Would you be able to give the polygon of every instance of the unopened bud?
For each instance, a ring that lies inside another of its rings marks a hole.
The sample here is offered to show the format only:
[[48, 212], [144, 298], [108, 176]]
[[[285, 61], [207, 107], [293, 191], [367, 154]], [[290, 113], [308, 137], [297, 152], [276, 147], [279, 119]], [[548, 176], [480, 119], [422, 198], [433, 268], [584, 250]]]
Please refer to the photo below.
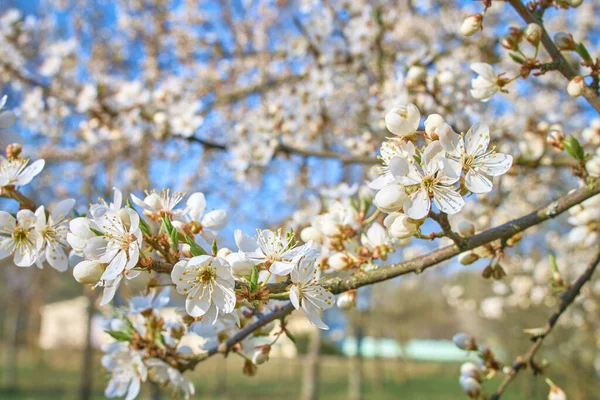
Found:
[[352, 291], [345, 292], [339, 295], [337, 298], [336, 305], [337, 303], [338, 308], [348, 310], [346, 309], [351, 309], [355, 307], [356, 303], [356, 291], [354, 290], [350, 290]]
[[519, 47], [519, 41], [520, 43], [519, 37], [512, 34], [509, 34], [505, 35], [501, 38], [500, 43], [503, 47], [509, 50], [517, 50]]
[[433, 140], [438, 140], [439, 137], [436, 131], [445, 123], [444, 119], [441, 115], [437, 114], [430, 114], [424, 123], [425, 129], [428, 139]]
[[475, 229], [474, 225], [464, 220], [459, 222], [458, 227], [458, 231], [460, 235], [464, 237], [468, 237], [474, 235], [475, 231]]
[[539, 24], [535, 23], [531, 23], [525, 28], [524, 35], [524, 36], [528, 42], [535, 46], [538, 46], [542, 35], [542, 28]]
[[475, 363], [471, 362], [467, 362], [462, 364], [460, 368], [460, 372], [461, 376], [467, 376], [471, 377], [475, 379], [479, 382], [481, 382], [481, 371], [479, 367]]
[[221, 258], [225, 258], [230, 254], [233, 252], [229, 249], [224, 247], [220, 249], [219, 249], [216, 256]]
[[252, 362], [250, 360], [246, 360], [243, 367], [243, 374], [247, 376], [255, 376], [258, 370], [257, 366]]
[[473, 337], [465, 333], [458, 333], [453, 336], [452, 340], [455, 345], [460, 349], [470, 351], [474, 351], [478, 349], [477, 343]]
[[562, 150], [563, 148], [563, 143], [566, 137], [564, 133], [560, 130], [552, 130], [547, 134], [546, 139], [546, 141], [549, 145], [558, 150]]
[[576, 8], [580, 6], [582, 4], [584, 0], [568, 0], [568, 3], [571, 7]]
[[420, 84], [424, 82], [427, 76], [426, 69], [421, 66], [416, 65], [410, 67], [407, 73], [405, 82], [408, 87], [413, 87]]
[[492, 277], [494, 270], [492, 266], [490, 265], [488, 265], [482, 272], [482, 276], [484, 279], [488, 279], [491, 277]]
[[328, 266], [337, 271], [340, 271], [346, 269], [351, 263], [347, 255], [341, 252], [339, 252], [332, 255], [332, 256], [328, 258]]
[[475, 14], [465, 18], [461, 26], [461, 31], [462, 35], [467, 36], [471, 36], [478, 32], [478, 31], [482, 29], [482, 25], [483, 17], [481, 14]]
[[469, 376], [460, 376], [459, 381], [464, 391], [468, 395], [472, 398], [478, 398], [481, 388], [480, 383], [476, 379]]
[[497, 264], [493, 269], [493, 273], [492, 275], [494, 280], [500, 280], [506, 276], [506, 272], [504, 270], [501, 265]]
[[585, 167], [589, 175], [593, 177], [600, 177], [600, 157], [596, 156], [595, 156], [590, 159], [590, 160], [586, 162]]
[[473, 252], [471, 251], [467, 251], [469, 252], [461, 253], [458, 257], [458, 261], [463, 265], [469, 265], [473, 263], [479, 259], [479, 256]]
[[323, 238], [322, 234], [315, 228], [311, 226], [308, 226], [302, 230], [300, 234], [300, 238], [306, 243], [312, 240], [313, 241], [318, 243], [322, 243]]
[[559, 32], [554, 35], [554, 41], [556, 45], [560, 50], [571, 51], [575, 50], [577, 44], [575, 42], [572, 35], [568, 33], [563, 32]]
[[12, 143], [7, 146], [5, 150], [7, 158], [15, 158], [19, 157], [22, 151], [22, 145], [18, 143]]
[[583, 95], [584, 92], [586, 87], [586, 84], [582, 76], [577, 75], [569, 82], [567, 89], [568, 94], [573, 97], [577, 97]]
[[252, 356], [252, 361], [255, 365], [259, 365], [264, 363], [269, 360], [269, 356], [271, 348], [271, 346], [267, 344], [264, 345], [256, 347], [254, 352]]
[[93, 261], [86, 260], [79, 263], [74, 267], [73, 272], [73, 276], [79, 283], [84, 284], [93, 284], [97, 283], [100, 279], [103, 273], [102, 265]]

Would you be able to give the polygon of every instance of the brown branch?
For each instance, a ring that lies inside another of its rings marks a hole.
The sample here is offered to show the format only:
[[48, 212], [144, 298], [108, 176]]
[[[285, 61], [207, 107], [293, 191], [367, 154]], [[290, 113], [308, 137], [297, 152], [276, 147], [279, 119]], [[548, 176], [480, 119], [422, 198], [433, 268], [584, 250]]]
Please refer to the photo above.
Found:
[[[566, 79], [570, 80], [578, 74], [565, 58], [553, 42], [540, 19], [530, 12], [528, 8], [519, 0], [508, 0], [509, 3], [521, 17], [525, 21], [528, 23], [535, 23], [540, 25], [542, 29], [542, 33], [541, 42], [553, 61], [557, 65], [557, 69]], [[600, 99], [597, 94], [591, 88], [587, 87], [583, 95], [591, 106], [600, 114]]]
[[561, 316], [574, 301], [579, 294], [585, 283], [590, 280], [595, 270], [600, 262], [600, 251], [572, 287], [561, 296], [562, 300], [558, 310], [550, 317], [541, 333], [532, 338], [534, 342], [526, 353], [522, 356], [517, 358], [510, 371], [489, 400], [499, 400], [504, 391], [516, 377], [521, 370], [525, 369], [527, 365], [531, 365], [535, 375], [540, 371], [534, 361], [534, 357], [541, 346], [544, 340], [550, 333]]
[[[465, 239], [463, 250], [459, 249], [457, 245], [453, 245], [442, 248], [420, 257], [347, 278], [335, 278], [323, 283], [333, 294], [337, 294], [354, 289], [391, 279], [396, 277], [414, 272], [419, 272], [437, 265], [459, 254], [463, 251], [470, 250], [502, 238], [509, 238], [533, 226], [555, 217], [589, 198], [600, 193], [600, 182], [596, 182], [588, 187], [581, 188], [531, 213], [497, 227]], [[292, 312], [294, 308], [289, 304], [284, 308], [262, 317], [257, 321], [244, 329], [227, 341], [223, 348], [228, 351], [234, 345], [248, 336], [254, 331], [274, 320], [282, 317]], [[194, 366], [199, 362], [204, 360], [217, 353], [227, 351], [219, 351], [217, 346], [206, 354], [201, 355], [198, 359], [194, 359]], [[578, 287], [577, 294], [585, 281], [578, 280], [574, 287]]]

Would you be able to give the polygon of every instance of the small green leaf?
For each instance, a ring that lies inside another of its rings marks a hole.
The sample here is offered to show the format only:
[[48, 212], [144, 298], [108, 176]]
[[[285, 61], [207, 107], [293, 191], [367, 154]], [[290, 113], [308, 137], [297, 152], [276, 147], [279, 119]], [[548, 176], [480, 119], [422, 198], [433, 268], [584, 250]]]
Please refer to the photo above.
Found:
[[519, 55], [515, 53], [509, 53], [509, 55], [513, 61], [514, 61], [520, 64], [524, 64], [525, 63], [525, 59]]
[[555, 253], [550, 253], [549, 255], [549, 259], [551, 268], [554, 273], [559, 273], [559, 271], [555, 255], [553, 254]]
[[141, 216], [140, 216], [139, 220], [140, 228], [143, 233], [148, 236], [151, 236], [151, 231], [149, 226]]
[[103, 236], [103, 233], [100, 231], [93, 228], [90, 228], [91, 231], [97, 236]]
[[570, 137], [563, 142], [564, 149], [570, 156], [580, 161], [584, 161], [585, 156], [585, 152], [583, 148], [575, 137], [571, 135]]
[[258, 286], [258, 277], [259, 273], [258, 272], [258, 268], [255, 266], [253, 266], [252, 273], [250, 279], [250, 290], [253, 292], [257, 290]]
[[212, 243], [211, 250], [213, 256], [217, 256], [216, 255], [218, 251], [217, 239], [215, 238]]
[[207, 252], [200, 246], [194, 241], [194, 239], [188, 236], [184, 236], [187, 243], [190, 247], [192, 255], [194, 256], [207, 255]]
[[123, 342], [127, 341], [131, 341], [132, 338], [130, 333], [128, 332], [122, 331], [106, 330], [105, 332], [107, 333], [116, 340], [119, 341]]
[[584, 60], [588, 62], [592, 62], [592, 59], [587, 49], [583, 43], [579, 43], [575, 48], [575, 50]]

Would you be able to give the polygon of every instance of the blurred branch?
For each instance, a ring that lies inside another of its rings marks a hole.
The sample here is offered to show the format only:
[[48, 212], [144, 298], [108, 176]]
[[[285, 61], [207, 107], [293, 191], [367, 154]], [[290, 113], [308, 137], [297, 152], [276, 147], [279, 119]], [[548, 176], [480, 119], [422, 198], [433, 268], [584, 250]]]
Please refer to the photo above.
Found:
[[600, 261], [600, 251], [572, 287], [561, 296], [562, 300], [559, 309], [550, 317], [542, 331], [534, 337], [532, 339], [534, 342], [526, 353], [522, 356], [518, 357], [513, 365], [510, 373], [508, 374], [492, 396], [490, 400], [498, 400], [504, 391], [516, 377], [520, 371], [525, 370], [529, 364], [536, 375], [541, 372], [541, 368], [535, 363], [534, 358], [537, 352], [541, 346], [544, 340], [550, 333], [561, 316], [574, 301], [579, 294], [584, 284], [590, 280]]
[[[549, 36], [543, 24], [542, 20], [537, 17], [529, 11], [527, 7], [519, 0], [507, 0], [509, 3], [526, 23], [537, 23], [542, 29], [542, 34], [541, 41], [544, 47], [556, 65], [558, 70], [566, 79], [570, 80], [578, 74], [565, 58]], [[596, 93], [591, 88], [587, 87], [583, 95], [591, 106], [600, 114], [600, 99]]]

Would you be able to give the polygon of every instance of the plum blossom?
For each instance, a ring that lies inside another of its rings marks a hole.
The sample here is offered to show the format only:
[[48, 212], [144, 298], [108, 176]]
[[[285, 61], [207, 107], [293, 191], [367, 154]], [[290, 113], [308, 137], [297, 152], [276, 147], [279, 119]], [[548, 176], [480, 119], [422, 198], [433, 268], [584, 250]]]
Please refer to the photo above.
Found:
[[168, 387], [171, 389], [174, 396], [181, 395], [181, 397], [187, 400], [188, 399], [195, 394], [195, 388], [192, 382], [179, 371], [160, 359], [156, 358], [151, 358], [145, 361], [148, 369], [148, 373], [152, 381]]
[[126, 396], [125, 400], [132, 400], [136, 398], [140, 391], [141, 383], [146, 381], [148, 376], [147, 367], [144, 365], [142, 352], [131, 348], [128, 342], [112, 342], [102, 346], [102, 350], [106, 353], [102, 358], [102, 366], [111, 373], [111, 378], [107, 387], [104, 392], [105, 396], [109, 398]]
[[311, 251], [312, 242], [299, 246], [294, 246], [294, 241], [293, 236], [286, 237], [282, 231], [283, 230], [273, 231], [268, 230], [259, 230], [255, 240], [247, 235], [243, 236], [239, 236], [239, 242], [240, 250], [244, 252], [246, 257], [256, 265], [260, 264], [264, 264], [269, 267], [269, 271], [276, 275], [285, 276], [292, 272], [293, 268], [297, 265], [301, 258], [307, 256]]
[[507, 172], [512, 165], [513, 156], [501, 153], [497, 153], [494, 148], [488, 151], [490, 137], [488, 125], [483, 124], [475, 124], [469, 129], [464, 137], [455, 133], [449, 125], [445, 125], [445, 129], [440, 129], [440, 142], [447, 154], [450, 163], [458, 175], [462, 169], [465, 173], [465, 185], [472, 193], [487, 193], [491, 191], [493, 187], [493, 183], [487, 176], [498, 176]]
[[40, 254], [38, 258], [38, 265], [41, 265], [42, 257], [43, 253], [45, 259], [52, 267], [61, 272], [65, 272], [68, 267], [68, 260], [64, 248], [68, 246], [67, 238], [68, 228], [66, 218], [73, 208], [75, 204], [75, 199], [67, 199], [60, 202], [50, 209], [49, 217], [46, 217], [46, 211], [44, 206], [40, 206], [35, 213], [36, 216], [37, 248]]
[[484, 102], [486, 102], [497, 92], [501, 90], [501, 86], [499, 84], [499, 76], [494, 70], [492, 66], [486, 63], [479, 62], [477, 63], [471, 64], [471, 69], [479, 75], [478, 77], [472, 80], [471, 84], [472, 86], [471, 93], [473, 97]]
[[35, 229], [36, 223], [36, 216], [31, 210], [21, 210], [16, 214], [16, 219], [9, 213], [4, 211], [0, 211], [0, 259], [4, 259], [14, 254], [14, 264], [20, 267], [28, 267], [35, 263], [38, 258], [37, 244], [37, 233]]
[[176, 285], [177, 292], [187, 297], [185, 307], [188, 314], [193, 317], [203, 316], [214, 323], [219, 315], [231, 313], [235, 307], [236, 299], [234, 291], [234, 279], [231, 272], [231, 267], [225, 259], [206, 255], [194, 257], [188, 260], [182, 260], [176, 263], [171, 273], [171, 279]]
[[0, 155], [0, 187], [11, 186], [23, 186], [31, 182], [33, 178], [41, 172], [45, 164], [45, 160], [38, 160], [29, 165], [29, 159], [21, 158], [11, 158], [7, 159]]
[[401, 137], [408, 136], [414, 133], [418, 130], [421, 115], [417, 107], [411, 103], [411, 104], [394, 107], [385, 115], [385, 123], [388, 130], [394, 134]]
[[[184, 197], [186, 193], [178, 192], [173, 192], [171, 193], [169, 189], [163, 189], [159, 194], [154, 190], [147, 192], [143, 200], [132, 194], [131, 195], [132, 202], [143, 209], [145, 215], [154, 220], [160, 220], [164, 214], [174, 214], [174, 210]], [[180, 214], [183, 210], [179, 210], [175, 213]]]
[[422, 155], [422, 165], [418, 165], [414, 159], [408, 160], [398, 157], [393, 159], [392, 171], [394, 175], [399, 177], [399, 181], [407, 187], [411, 186], [415, 189], [404, 203], [404, 211], [411, 219], [420, 219], [427, 216], [431, 207], [431, 197], [433, 197], [435, 205], [442, 211], [448, 214], [454, 214], [460, 211], [465, 204], [460, 194], [456, 192], [452, 186], [458, 181], [460, 176], [451, 166], [448, 159], [441, 157], [442, 147], [438, 140], [428, 145]]
[[331, 293], [318, 283], [318, 271], [314, 260], [306, 258], [292, 270], [291, 277], [293, 284], [289, 291], [290, 300], [295, 308], [302, 311], [307, 317], [312, 324], [318, 328], [326, 330], [330, 328], [323, 322], [320, 312], [333, 306], [335, 300]]

